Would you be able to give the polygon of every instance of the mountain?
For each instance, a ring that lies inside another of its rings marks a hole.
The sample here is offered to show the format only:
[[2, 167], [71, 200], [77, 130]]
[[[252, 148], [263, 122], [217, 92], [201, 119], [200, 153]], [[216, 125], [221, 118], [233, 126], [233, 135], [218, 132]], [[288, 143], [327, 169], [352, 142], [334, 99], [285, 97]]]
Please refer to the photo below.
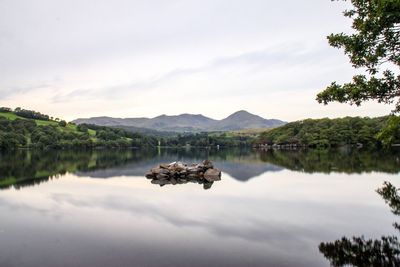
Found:
[[212, 119], [199, 114], [185, 114], [169, 116], [165, 115], [161, 115], [153, 118], [123, 118], [101, 117], [83, 118], [72, 121], [77, 124], [83, 124], [81, 123], [100, 125], [100, 126], [121, 127], [125, 129], [130, 129], [135, 130], [139, 129], [143, 132], [154, 130], [168, 132], [189, 132], [212, 131], [230, 131], [257, 128], [268, 128], [280, 126], [287, 122], [275, 119], [266, 119], [243, 110], [236, 112], [224, 119], [220, 120]]
[[256, 115], [255, 115], [243, 110], [241, 110], [232, 114], [226, 118], [217, 122], [212, 128], [212, 130], [221, 131], [229, 131], [246, 129], [263, 128], [270, 128], [280, 126], [286, 123], [280, 120], [272, 119], [268, 120]]

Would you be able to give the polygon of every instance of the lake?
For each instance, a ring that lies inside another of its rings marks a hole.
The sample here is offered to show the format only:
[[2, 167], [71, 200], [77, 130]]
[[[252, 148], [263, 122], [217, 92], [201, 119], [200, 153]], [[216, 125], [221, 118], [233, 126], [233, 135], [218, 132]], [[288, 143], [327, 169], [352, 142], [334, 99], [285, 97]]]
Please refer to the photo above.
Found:
[[[50, 266], [239, 266], [329, 266], [338, 262], [338, 245], [334, 251], [321, 249], [320, 244], [363, 236], [367, 239], [380, 240], [382, 236], [399, 236], [393, 223], [400, 220], [377, 191], [387, 181], [400, 188], [400, 151], [378, 152], [359, 150], [256, 151], [248, 149], [194, 150], [155, 149], [151, 150], [46, 151], [19, 151], [0, 154], [0, 266], [30, 266], [45, 267]], [[191, 163], [199, 162], [209, 158], [222, 172], [222, 180], [214, 182], [207, 190], [202, 184], [192, 183], [160, 186], [143, 177], [147, 171], [161, 163], [180, 161]], [[361, 257], [361, 262], [369, 259]]]

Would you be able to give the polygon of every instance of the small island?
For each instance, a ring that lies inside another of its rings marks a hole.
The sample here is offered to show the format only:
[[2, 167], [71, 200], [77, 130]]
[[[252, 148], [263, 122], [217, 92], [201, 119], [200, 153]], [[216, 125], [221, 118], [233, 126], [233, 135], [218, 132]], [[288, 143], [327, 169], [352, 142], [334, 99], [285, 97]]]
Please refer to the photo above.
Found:
[[221, 180], [221, 171], [213, 166], [212, 162], [208, 160], [204, 160], [202, 164], [193, 164], [189, 165], [185, 163], [179, 162], [173, 162], [169, 164], [161, 164], [157, 167], [152, 169], [146, 174], [146, 178], [151, 179], [153, 184], [157, 184], [161, 186], [168, 184], [176, 185], [177, 184], [184, 184], [190, 182], [198, 183], [203, 185], [204, 189], [208, 189], [212, 187], [213, 182]]

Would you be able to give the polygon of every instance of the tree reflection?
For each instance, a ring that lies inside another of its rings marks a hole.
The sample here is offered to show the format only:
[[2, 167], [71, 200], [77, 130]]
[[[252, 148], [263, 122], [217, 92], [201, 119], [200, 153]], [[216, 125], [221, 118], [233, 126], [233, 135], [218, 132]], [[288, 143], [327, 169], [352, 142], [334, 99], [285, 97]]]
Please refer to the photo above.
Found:
[[[382, 236], [381, 239], [366, 239], [362, 236], [360, 237], [353, 237], [351, 238], [343, 237], [339, 240], [333, 242], [323, 243], [319, 244], [319, 250], [330, 262], [334, 266], [343, 266], [347, 265], [358, 266], [400, 266], [400, 243], [397, 236]], [[400, 215], [400, 200], [399, 189], [386, 181], [382, 187], [377, 190], [378, 195], [379, 193], [391, 209], [392, 213], [396, 215]], [[398, 230], [400, 229], [398, 222], [392, 225]]]
[[378, 172], [393, 173], [398, 173], [400, 166], [400, 150], [396, 149], [386, 151], [382, 150], [350, 149], [343, 148], [341, 149], [335, 149], [331, 150], [327, 149], [321, 150], [317, 149], [301, 150], [262, 150], [258, 152], [261, 160], [287, 169], [309, 173], [321, 172], [326, 173], [336, 172], [351, 173]]
[[113, 167], [126, 165], [129, 162], [141, 160], [154, 157], [155, 152], [149, 151], [142, 151], [139, 153], [133, 150], [110, 150], [88, 151], [65, 150], [59, 151], [31, 151], [21, 150], [13, 153], [4, 153], [0, 154], [0, 189], [4, 189], [12, 187], [18, 189], [26, 186], [30, 186], [51, 180], [67, 173], [84, 172], [95, 170], [107, 169]]

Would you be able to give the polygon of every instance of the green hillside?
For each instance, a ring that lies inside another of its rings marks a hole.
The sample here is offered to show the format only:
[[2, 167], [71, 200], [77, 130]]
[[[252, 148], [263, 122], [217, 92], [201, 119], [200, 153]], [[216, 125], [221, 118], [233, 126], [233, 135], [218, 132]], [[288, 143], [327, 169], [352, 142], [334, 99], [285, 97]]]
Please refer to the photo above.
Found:
[[18, 109], [12, 110], [8, 108], [0, 108], [0, 149], [29, 148], [38, 148], [42, 149], [47, 148], [81, 148], [104, 147], [131, 147], [156, 146], [158, 142], [155, 138], [125, 131], [126, 130], [90, 125], [77, 125], [60, 120], [54, 120], [49, 116], [30, 110]]
[[[69, 132], [67, 131], [78, 132], [77, 125], [76, 125], [72, 123], [67, 123], [66, 127], [60, 127], [58, 122], [54, 120], [47, 120], [49, 121], [44, 120], [34, 119], [33, 121], [35, 122], [37, 126], [52, 126], [57, 127], [60, 129], [58, 130]], [[27, 120], [27, 118], [22, 117], [15, 114], [16, 113], [8, 112], [0, 112], [0, 116], [12, 121], [18, 119], [23, 119]], [[91, 129], [88, 129], [89, 136], [90, 135], [94, 137], [96, 135], [96, 131]]]
[[24, 118], [17, 115], [11, 112], [0, 112], [0, 116], [1, 116], [9, 120], [21, 119], [25, 119]]
[[255, 146], [262, 146], [285, 145], [296, 146], [319, 147], [335, 147], [345, 145], [360, 145], [373, 146], [390, 145], [394, 143], [399, 143], [400, 139], [400, 117], [392, 116], [372, 118], [349, 117], [334, 119], [325, 118], [321, 119], [308, 119], [289, 123], [283, 126], [261, 133], [255, 142]]

